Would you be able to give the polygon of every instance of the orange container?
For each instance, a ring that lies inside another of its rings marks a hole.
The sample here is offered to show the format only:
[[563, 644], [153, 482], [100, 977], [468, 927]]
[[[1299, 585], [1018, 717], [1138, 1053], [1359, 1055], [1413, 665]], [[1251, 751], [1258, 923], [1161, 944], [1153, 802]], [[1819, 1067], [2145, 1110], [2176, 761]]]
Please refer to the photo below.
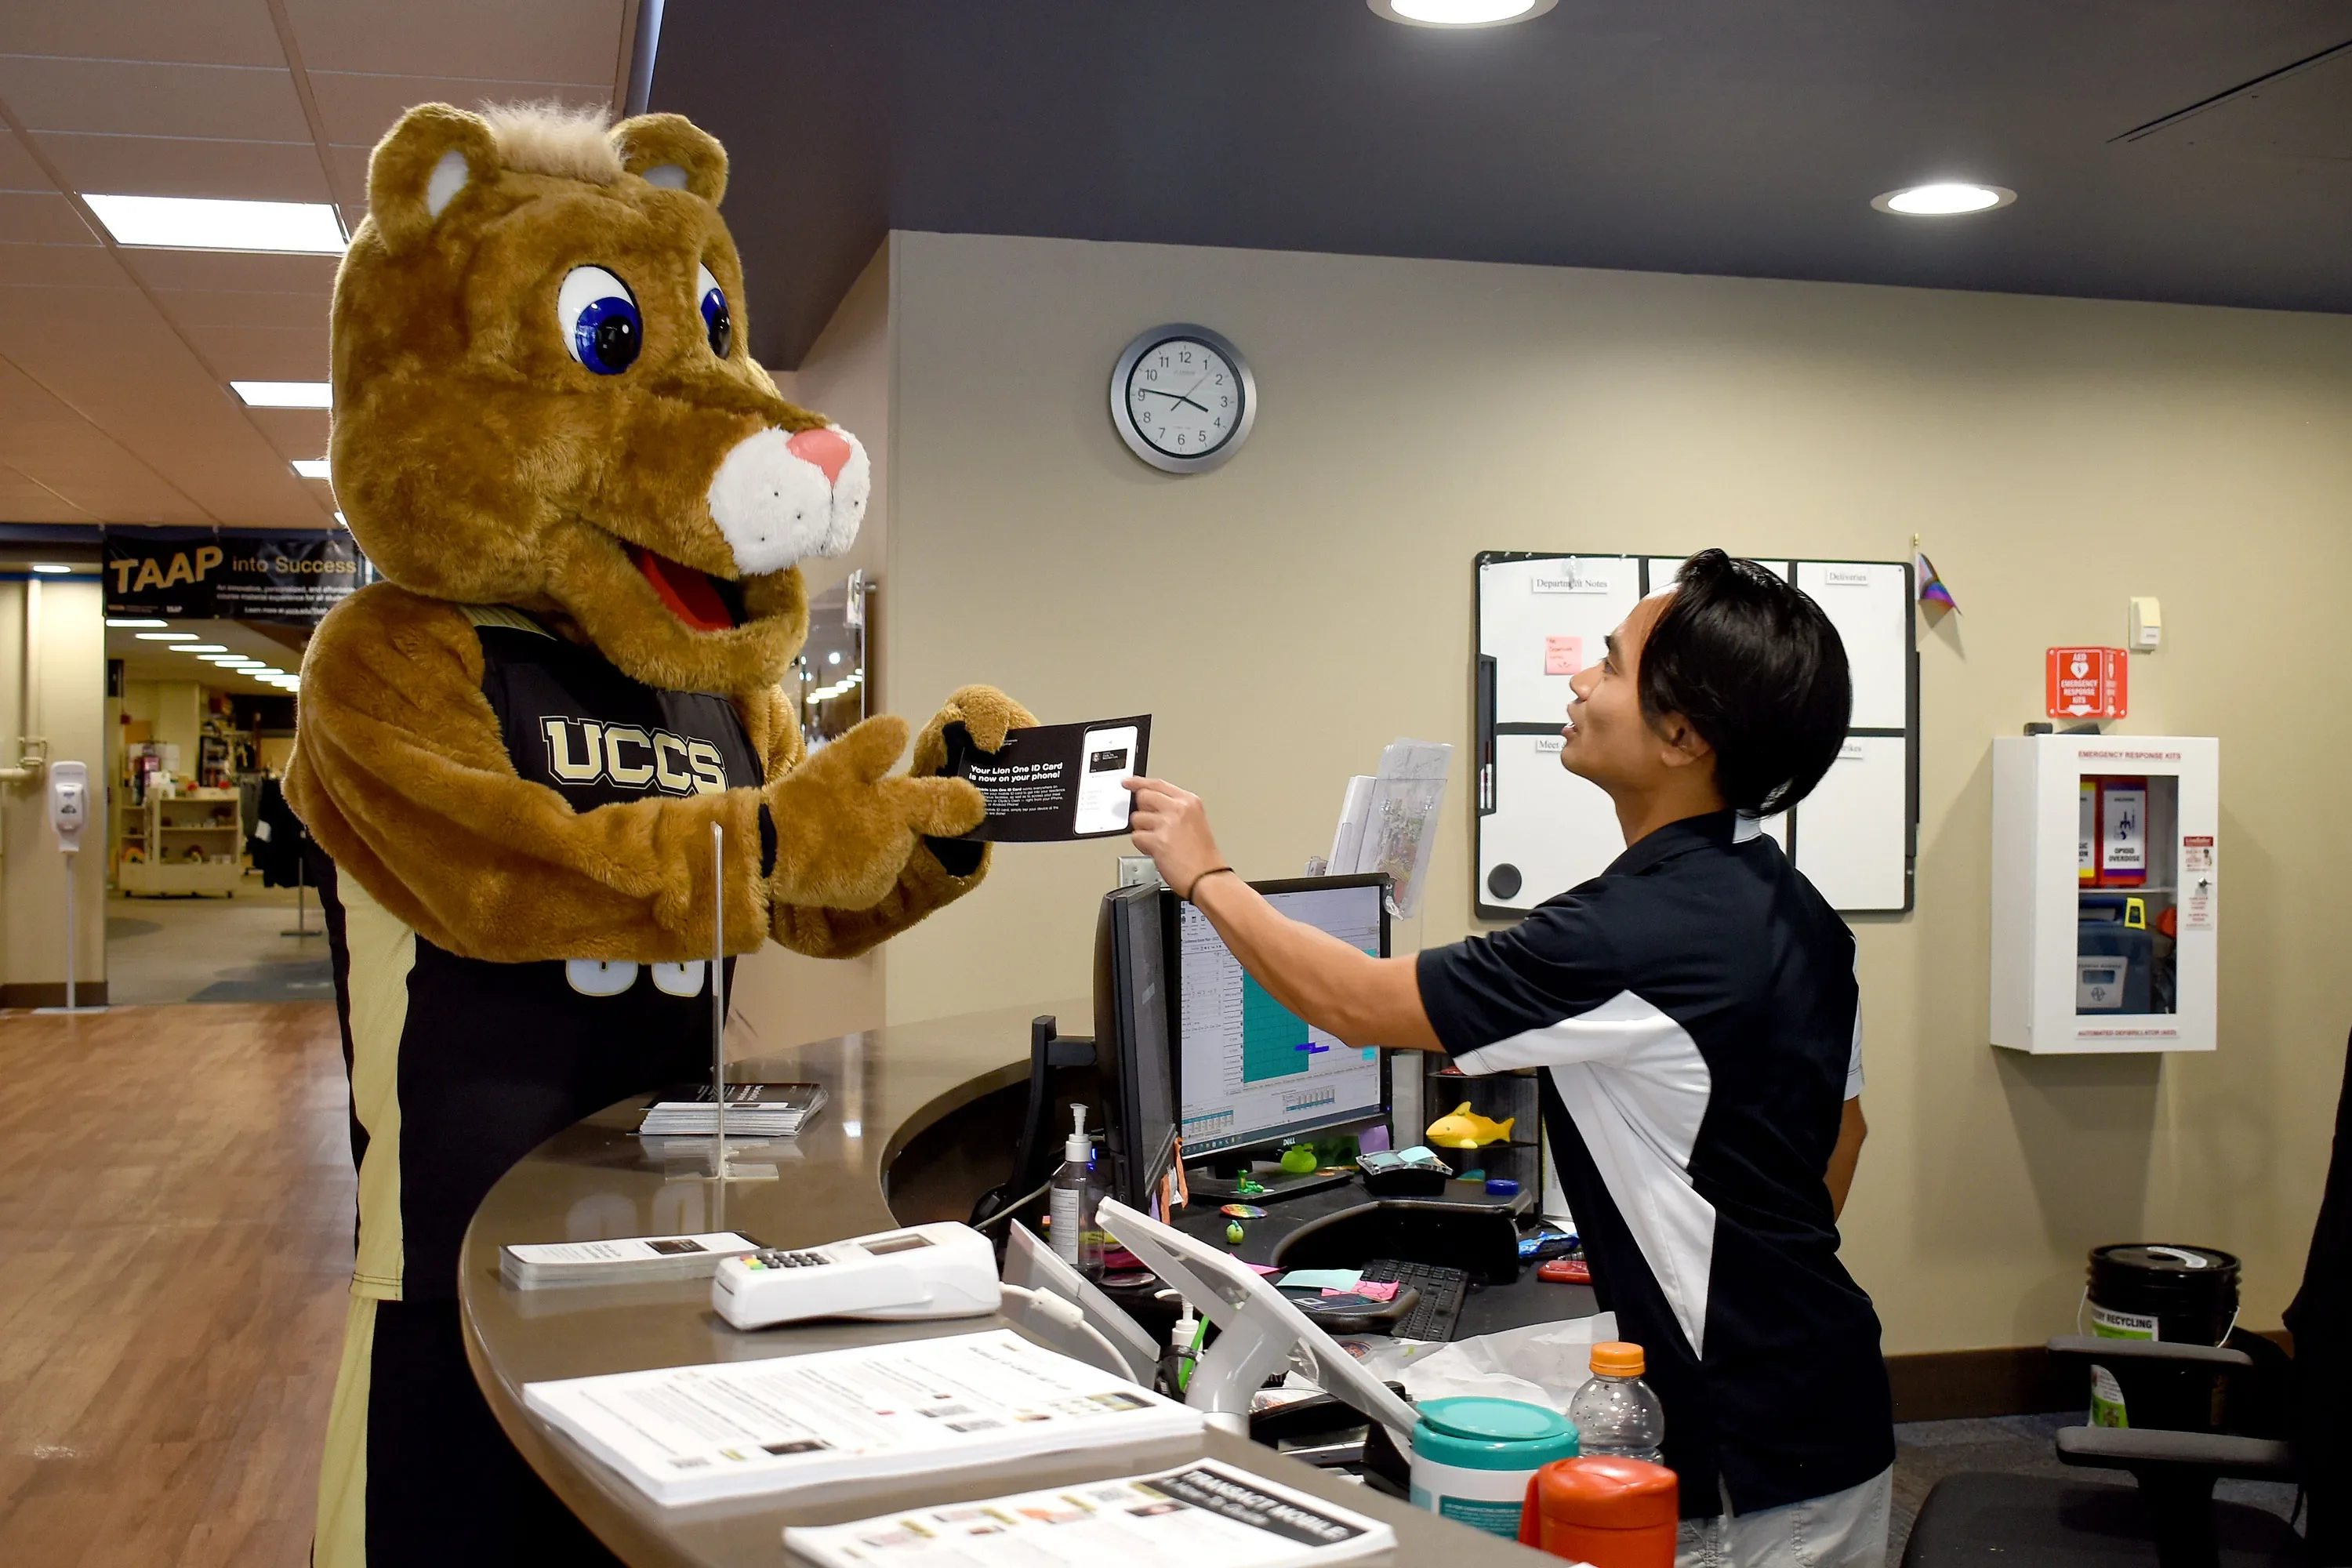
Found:
[[1596, 1568], [1674, 1568], [1679, 1514], [1677, 1477], [1664, 1466], [1612, 1456], [1588, 1456], [1556, 1461], [1542, 1467], [1530, 1480], [1522, 1512], [1519, 1542], [1559, 1557], [1583, 1562]]

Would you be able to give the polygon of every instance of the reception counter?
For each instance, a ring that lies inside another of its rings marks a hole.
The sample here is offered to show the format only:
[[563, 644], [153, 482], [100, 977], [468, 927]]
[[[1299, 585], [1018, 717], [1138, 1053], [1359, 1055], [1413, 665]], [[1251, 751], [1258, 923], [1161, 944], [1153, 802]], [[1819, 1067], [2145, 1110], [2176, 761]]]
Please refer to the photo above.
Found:
[[479, 1208], [465, 1237], [460, 1289], [467, 1355], [494, 1413], [522, 1455], [602, 1540], [635, 1568], [720, 1568], [782, 1563], [779, 1533], [787, 1525], [833, 1523], [919, 1503], [956, 1501], [1141, 1471], [1208, 1455], [1383, 1520], [1398, 1531], [1396, 1562], [1466, 1568], [1554, 1561], [1419, 1510], [1232, 1436], [1213, 1432], [1173, 1447], [1105, 1460], [1081, 1456], [846, 1489], [681, 1507], [658, 1506], [522, 1405], [522, 1386], [536, 1381], [668, 1366], [745, 1360], [1007, 1326], [997, 1317], [908, 1323], [833, 1322], [744, 1333], [710, 1310], [708, 1281], [516, 1292], [500, 1283], [498, 1249], [504, 1245], [736, 1228], [770, 1246], [798, 1247], [929, 1219], [965, 1217], [974, 1192], [1002, 1178], [1011, 1157], [1008, 1130], [1026, 1079], [1028, 1020], [1039, 1011], [1083, 1021], [1091, 1005], [1076, 1000], [873, 1030], [732, 1065], [730, 1075], [740, 1080], [812, 1079], [828, 1087], [831, 1102], [797, 1140], [743, 1151], [723, 1189], [709, 1179], [707, 1142], [667, 1150], [634, 1135], [635, 1101], [592, 1116], [546, 1142], [501, 1178]]

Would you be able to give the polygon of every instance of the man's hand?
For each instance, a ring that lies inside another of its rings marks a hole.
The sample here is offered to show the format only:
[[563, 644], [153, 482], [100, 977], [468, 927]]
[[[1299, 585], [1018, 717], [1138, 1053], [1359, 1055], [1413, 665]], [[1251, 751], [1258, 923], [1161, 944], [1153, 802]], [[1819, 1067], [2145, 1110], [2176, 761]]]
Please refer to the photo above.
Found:
[[907, 724], [896, 716], [868, 718], [766, 789], [778, 841], [776, 863], [770, 879], [771, 901], [852, 910], [872, 908], [893, 890], [919, 835], [952, 836], [977, 826], [984, 810], [980, 792], [965, 780], [887, 775], [906, 744]]
[[1138, 848], [1151, 856], [1164, 883], [1188, 899], [1202, 874], [1224, 865], [1210, 828], [1204, 806], [1200, 798], [1166, 781], [1146, 777], [1130, 777], [1122, 783], [1133, 795], [1129, 823], [1131, 835]]

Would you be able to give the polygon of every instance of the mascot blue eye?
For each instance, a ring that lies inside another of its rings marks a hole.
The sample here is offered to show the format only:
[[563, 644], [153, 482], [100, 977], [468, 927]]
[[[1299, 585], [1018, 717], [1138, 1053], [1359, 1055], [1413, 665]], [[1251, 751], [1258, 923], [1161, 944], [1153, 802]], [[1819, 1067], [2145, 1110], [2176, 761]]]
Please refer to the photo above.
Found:
[[557, 313], [567, 348], [573, 358], [593, 373], [605, 375], [620, 374], [633, 363], [642, 349], [643, 329], [639, 309], [628, 287], [605, 268], [592, 266], [572, 268], [560, 287]]
[[709, 344], [714, 355], [722, 359], [727, 358], [731, 342], [732, 322], [725, 294], [714, 276], [706, 266], [698, 266], [698, 288], [700, 310]]

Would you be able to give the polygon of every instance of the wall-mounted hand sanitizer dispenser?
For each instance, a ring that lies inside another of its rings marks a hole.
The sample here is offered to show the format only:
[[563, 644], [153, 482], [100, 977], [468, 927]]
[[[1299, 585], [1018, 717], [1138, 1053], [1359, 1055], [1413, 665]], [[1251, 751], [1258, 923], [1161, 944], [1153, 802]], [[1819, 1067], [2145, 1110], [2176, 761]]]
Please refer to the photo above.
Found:
[[69, 854], [79, 851], [82, 834], [90, 816], [86, 764], [78, 761], [51, 762], [47, 770], [49, 822], [63, 851]]
[[2212, 738], [2084, 734], [2006, 737], [1994, 741], [1990, 1035], [1993, 1044], [2037, 1054], [2213, 1049], [2216, 1044], [2218, 741]]

